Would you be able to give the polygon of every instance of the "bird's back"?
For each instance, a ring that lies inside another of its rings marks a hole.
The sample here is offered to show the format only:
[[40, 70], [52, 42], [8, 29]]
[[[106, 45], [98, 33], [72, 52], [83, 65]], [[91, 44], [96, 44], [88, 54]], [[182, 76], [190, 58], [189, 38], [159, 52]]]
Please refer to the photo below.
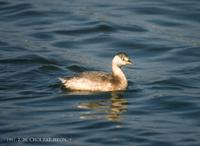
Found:
[[72, 90], [78, 90], [95, 91], [109, 91], [113, 90], [114, 86], [113, 84], [115, 80], [112, 75], [112, 74], [107, 73], [103, 72], [99, 72], [94, 71], [90, 72], [84, 72], [79, 74], [79, 75], [72, 77], [62, 78], [62, 82], [63, 82], [65, 87]]

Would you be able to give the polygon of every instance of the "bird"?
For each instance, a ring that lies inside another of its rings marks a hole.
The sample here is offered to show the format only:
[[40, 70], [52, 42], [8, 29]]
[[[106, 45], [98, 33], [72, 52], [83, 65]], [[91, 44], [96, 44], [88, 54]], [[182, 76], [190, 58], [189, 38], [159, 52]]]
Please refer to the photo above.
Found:
[[112, 72], [110, 73], [99, 71], [89, 71], [83, 72], [77, 75], [69, 77], [59, 77], [59, 79], [61, 82], [64, 88], [65, 88], [72, 91], [83, 91], [102, 92], [117, 91], [121, 91], [126, 90], [127, 86], [128, 86], [128, 82], [126, 77], [122, 70], [123, 67], [127, 65], [132, 64], [133, 62], [129, 57], [127, 53], [123, 52], [119, 52], [113, 57], [112, 62]]

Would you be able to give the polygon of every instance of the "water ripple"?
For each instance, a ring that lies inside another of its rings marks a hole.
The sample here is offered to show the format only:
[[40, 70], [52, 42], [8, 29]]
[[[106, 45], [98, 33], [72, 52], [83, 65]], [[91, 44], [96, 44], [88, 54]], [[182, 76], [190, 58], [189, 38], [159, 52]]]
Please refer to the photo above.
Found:
[[[200, 68], [199, 17], [199, 0], [151, 1], [122, 1], [118, 0], [114, 2], [109, 0], [83, 2], [79, 0], [75, 1], [68, 1], [64, 0], [52, 1], [43, 0], [25, 1], [1, 0], [0, 5], [0, 115], [1, 134], [0, 144], [9, 145], [15, 144], [6, 140], [6, 138], [27, 138], [31, 137], [52, 138], [66, 138], [68, 142], [38, 142], [38, 144], [61, 145], [149, 145], [157, 146], [164, 145], [176, 146], [199, 145], [200, 110], [200, 77], [199, 72]], [[92, 92], [70, 92], [62, 87], [58, 77], [63, 76], [69, 76], [83, 71], [98, 70], [111, 72], [111, 62], [114, 54], [120, 51], [127, 52], [134, 61], [133, 65], [123, 69], [128, 79], [128, 90], [121, 92], [108, 92], [104, 93]]]
[[56, 64], [56, 63], [50, 60], [38, 55], [34, 55], [33, 54], [29, 55], [19, 56], [18, 57], [6, 59], [0, 59], [0, 62], [3, 63], [7, 63], [22, 64]]
[[[23, 4], [18, 4], [10, 6], [1, 7], [0, 14], [12, 14], [20, 12], [26, 10], [28, 10], [34, 7], [30, 4], [28, 3], [21, 3]], [[6, 5], [8, 5], [7, 3]]]
[[112, 32], [116, 30], [111, 26], [104, 24], [100, 25], [98, 25], [94, 27], [86, 28], [71, 30], [58, 30], [53, 32], [59, 34], [64, 35], [78, 35], [88, 33], [86, 34], [101, 32]]

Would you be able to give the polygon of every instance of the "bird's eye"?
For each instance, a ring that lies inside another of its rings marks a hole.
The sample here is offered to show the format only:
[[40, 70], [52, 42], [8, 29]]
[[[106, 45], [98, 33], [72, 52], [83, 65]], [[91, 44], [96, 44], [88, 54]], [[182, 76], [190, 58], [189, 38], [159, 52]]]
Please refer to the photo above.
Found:
[[125, 61], [126, 61], [126, 58], [123, 57], [122, 60]]

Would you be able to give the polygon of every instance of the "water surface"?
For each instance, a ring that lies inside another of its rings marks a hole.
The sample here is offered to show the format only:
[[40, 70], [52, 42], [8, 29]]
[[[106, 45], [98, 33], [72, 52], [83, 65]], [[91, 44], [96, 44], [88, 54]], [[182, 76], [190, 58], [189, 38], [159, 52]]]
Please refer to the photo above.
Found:
[[[1, 144], [8, 145], [12, 144], [19, 145], [42, 145], [46, 144], [53, 145], [57, 144], [64, 145], [79, 145], [96, 146], [100, 145], [169, 146], [198, 146], [200, 134], [200, 58], [200, 0], [153, 1], [143, 0], [118, 0], [114, 1], [108, 0], [81, 0], [60, 0], [54, 1], [42, 0], [0, 0], [0, 134]], [[71, 75], [79, 72], [92, 70], [111, 71], [111, 61], [114, 54], [120, 51], [125, 51], [134, 60], [135, 64], [124, 69], [130, 85], [126, 91], [114, 93], [72, 93], [62, 89], [57, 77]], [[39, 141], [32, 138], [65, 138], [57, 141]]]

